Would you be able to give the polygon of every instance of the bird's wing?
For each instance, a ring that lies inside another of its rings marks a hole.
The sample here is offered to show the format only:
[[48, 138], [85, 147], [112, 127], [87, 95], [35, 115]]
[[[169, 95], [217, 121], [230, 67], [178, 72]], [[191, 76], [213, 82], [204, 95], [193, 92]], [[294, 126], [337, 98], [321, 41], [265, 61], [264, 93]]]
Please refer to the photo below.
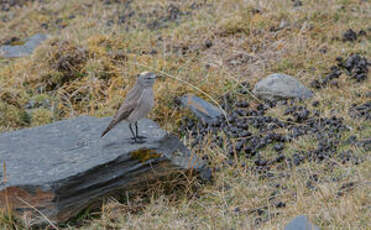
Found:
[[129, 117], [129, 115], [133, 112], [137, 105], [137, 101], [133, 100], [129, 102], [127, 101], [126, 101], [123, 103], [115, 115], [112, 120], [104, 131], [101, 136], [102, 137], [107, 133], [117, 124], [121, 121], [124, 120]]
[[129, 91], [124, 102], [120, 107], [113, 118], [113, 119], [104, 131], [101, 136], [102, 137], [121, 121], [124, 120], [129, 117], [129, 116], [134, 110], [137, 107], [140, 100], [139, 100], [142, 95], [143, 90], [141, 86], [139, 84], [135, 84], [133, 88]]

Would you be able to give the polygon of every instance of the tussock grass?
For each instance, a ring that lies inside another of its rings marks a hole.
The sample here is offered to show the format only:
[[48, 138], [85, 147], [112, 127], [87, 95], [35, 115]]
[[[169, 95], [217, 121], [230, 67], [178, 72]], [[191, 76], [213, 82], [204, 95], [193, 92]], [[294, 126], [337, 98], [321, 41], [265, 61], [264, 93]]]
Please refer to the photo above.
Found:
[[[370, 58], [371, 5], [367, 1], [349, 0], [303, 0], [302, 7], [294, 7], [291, 0], [273, 1], [268, 0], [256, 1], [228, 0], [212, 1], [172, 1], [164, 0], [112, 1], [107, 5], [103, 1], [83, 0], [51, 1], [31, 1], [25, 6], [11, 8], [9, 12], [0, 12], [1, 18], [5, 18], [0, 24], [0, 43], [14, 36], [24, 38], [38, 32], [48, 33], [52, 36], [29, 57], [8, 60], [0, 58], [0, 131], [6, 131], [39, 125], [84, 114], [101, 117], [113, 114], [134, 82], [137, 74], [145, 70], [161, 72], [192, 84], [218, 101], [227, 92], [235, 94], [241, 82], [247, 81], [252, 85], [267, 74], [282, 72], [296, 77], [306, 85], [328, 72], [338, 56], [346, 57], [355, 52]], [[84, 213], [76, 220], [66, 224], [60, 229], [280, 229], [297, 214], [306, 214], [315, 223], [325, 229], [370, 229], [370, 158], [362, 148], [345, 146], [343, 150], [350, 149], [364, 156], [365, 161], [359, 165], [335, 163], [336, 167], [310, 162], [288, 169], [273, 168], [276, 176], [272, 178], [264, 178], [248, 169], [254, 163], [237, 156], [233, 165], [226, 164], [226, 149], [212, 149], [206, 142], [199, 154], [209, 154], [212, 168], [219, 168], [214, 173], [214, 183], [202, 184], [191, 176], [184, 175], [165, 184], [159, 182], [154, 184], [151, 190], [136, 194], [123, 194], [122, 199], [116, 200], [108, 197], [100, 210]], [[356, 83], [343, 75], [338, 80], [339, 88], [332, 86], [316, 91], [313, 99], [302, 103], [311, 108], [312, 101], [320, 101], [318, 109], [325, 116], [339, 115], [351, 129], [344, 138], [355, 135], [360, 139], [370, 137], [370, 121], [349, 117], [348, 110], [353, 103], [364, 103], [369, 100], [366, 94], [370, 92], [370, 77], [364, 83]], [[181, 81], [168, 77], [155, 84], [156, 106], [150, 116], [168, 131], [175, 131], [184, 114], [188, 113], [176, 105], [175, 98], [186, 93], [193, 93], [211, 101], [208, 97]], [[0, 216], [0, 229], [21, 229], [27, 227], [27, 221], [13, 218], [4, 210]], [[315, 145], [312, 139], [303, 137], [293, 142], [285, 151], [290, 154], [299, 149], [312, 149]], [[366, 31], [367, 35], [354, 42], [342, 42], [341, 35], [349, 28]], [[278, 107], [268, 111], [273, 116], [283, 117], [283, 111]], [[251, 95], [238, 95], [241, 99], [256, 101]], [[349, 181], [355, 184], [347, 189], [340, 188]], [[274, 154], [269, 146], [262, 154]], [[317, 179], [309, 181], [315, 174]]]

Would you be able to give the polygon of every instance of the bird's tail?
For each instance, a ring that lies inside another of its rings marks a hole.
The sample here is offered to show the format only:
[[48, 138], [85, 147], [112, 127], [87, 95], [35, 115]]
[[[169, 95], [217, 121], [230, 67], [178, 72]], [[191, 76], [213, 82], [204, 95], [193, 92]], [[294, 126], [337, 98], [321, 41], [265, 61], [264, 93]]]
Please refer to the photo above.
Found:
[[111, 121], [110, 123], [106, 128], [101, 135], [101, 137], [102, 137], [108, 133], [114, 126], [116, 123], [115, 121]]

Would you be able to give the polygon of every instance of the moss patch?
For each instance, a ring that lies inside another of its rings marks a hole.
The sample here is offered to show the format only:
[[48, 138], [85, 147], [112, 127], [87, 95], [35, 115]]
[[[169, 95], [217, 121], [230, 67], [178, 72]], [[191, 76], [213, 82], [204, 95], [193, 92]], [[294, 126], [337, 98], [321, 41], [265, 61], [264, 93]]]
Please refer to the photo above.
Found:
[[161, 154], [154, 151], [155, 150], [149, 149], [141, 149], [131, 152], [131, 157], [140, 161], [143, 163], [149, 160], [161, 157]]

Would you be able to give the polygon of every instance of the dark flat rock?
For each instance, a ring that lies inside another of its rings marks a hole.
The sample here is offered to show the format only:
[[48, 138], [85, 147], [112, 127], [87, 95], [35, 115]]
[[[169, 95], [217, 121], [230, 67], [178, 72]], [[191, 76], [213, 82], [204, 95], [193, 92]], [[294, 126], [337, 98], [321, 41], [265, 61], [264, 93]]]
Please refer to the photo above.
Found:
[[22, 45], [4, 45], [0, 47], [0, 56], [2, 56], [5, 58], [14, 58], [27, 56], [31, 54], [37, 46], [38, 47], [47, 37], [47, 35], [43, 34], [36, 34], [27, 39], [27, 41]]
[[180, 98], [180, 100], [183, 106], [190, 109], [198, 118], [205, 122], [209, 122], [216, 118], [217, 117], [222, 115], [222, 113], [220, 109], [215, 106], [196, 96], [191, 94], [187, 95], [185, 95]]
[[308, 218], [304, 215], [300, 215], [296, 217], [293, 220], [285, 226], [284, 230], [320, 230], [319, 227], [311, 223]]
[[[12, 207], [20, 213], [33, 210], [24, 201], [32, 205], [54, 222], [62, 222], [67, 220], [89, 205], [99, 200], [102, 196], [115, 191], [125, 191], [145, 188], [145, 181], [153, 180], [180, 170], [199, 169], [203, 166], [202, 162], [188, 151], [186, 147], [174, 136], [169, 135], [151, 120], [145, 119], [139, 122], [140, 135], [148, 137], [145, 143], [139, 144], [132, 144], [130, 132], [126, 123], [121, 123], [103, 138], [99, 136], [111, 119], [110, 117], [100, 119], [87, 116], [83, 116], [75, 119], [56, 122], [48, 125], [0, 134], [0, 161], [5, 161], [7, 182], [0, 184], [0, 208], [5, 206], [5, 194], [7, 194]], [[35, 213], [35, 223], [46, 222]], [[0, 181], [4, 181], [4, 175], [0, 175]]]

